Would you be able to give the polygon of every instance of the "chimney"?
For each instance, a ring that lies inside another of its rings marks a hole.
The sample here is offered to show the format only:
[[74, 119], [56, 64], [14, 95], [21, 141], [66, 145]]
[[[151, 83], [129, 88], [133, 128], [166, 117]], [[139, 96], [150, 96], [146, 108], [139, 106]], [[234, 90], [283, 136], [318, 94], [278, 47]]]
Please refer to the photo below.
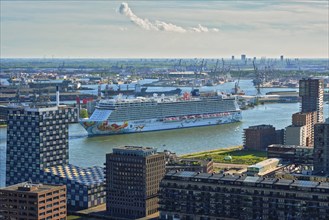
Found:
[[59, 86], [56, 86], [56, 106], [59, 106], [60, 101], [59, 98]]

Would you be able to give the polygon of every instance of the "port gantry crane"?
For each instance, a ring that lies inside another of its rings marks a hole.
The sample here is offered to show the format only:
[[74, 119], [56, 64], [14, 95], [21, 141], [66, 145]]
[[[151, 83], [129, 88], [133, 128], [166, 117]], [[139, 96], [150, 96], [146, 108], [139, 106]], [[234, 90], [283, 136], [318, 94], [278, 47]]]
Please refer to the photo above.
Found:
[[195, 79], [199, 78], [197, 76], [199, 73], [200, 77], [203, 69], [205, 59], [203, 59], [200, 66], [199, 67], [199, 71], [196, 64], [195, 73]]
[[65, 61], [63, 61], [61, 65], [59, 65], [57, 69], [58, 69], [58, 73], [61, 74], [63, 72], [65, 65]]
[[[217, 59], [214, 70], [213, 71], [215, 77], [217, 72], [219, 61], [219, 59]], [[219, 77], [219, 76], [218, 75], [218, 77]]]
[[223, 58], [222, 59], [222, 66], [221, 73], [223, 74], [225, 81], [226, 82], [231, 80], [230, 69], [231, 71], [231, 61], [229, 64], [227, 68], [225, 68], [225, 62]]
[[193, 90], [196, 85], [195, 85], [198, 78], [198, 73], [200, 76], [201, 77], [202, 72], [204, 64], [205, 59], [203, 59], [200, 66], [199, 67], [200, 68], [196, 68], [198, 67], [197, 63], [197, 60], [195, 64], [195, 69], [194, 74], [195, 78], [193, 83], [192, 90]]
[[261, 83], [262, 79], [261, 81], [261, 76], [260, 72], [259, 72], [257, 67], [255, 63], [255, 58], [253, 61], [253, 66], [255, 73], [256, 79], [254, 81], [255, 87], [256, 85], [257, 92], [257, 96], [261, 95], [260, 88]]
[[244, 94], [243, 90], [242, 92], [239, 86], [239, 83], [242, 72], [240, 70], [239, 64], [237, 64], [238, 72], [239, 72], [238, 74], [238, 78], [237, 82], [235, 82], [234, 90], [234, 94], [232, 95], [244, 95]]

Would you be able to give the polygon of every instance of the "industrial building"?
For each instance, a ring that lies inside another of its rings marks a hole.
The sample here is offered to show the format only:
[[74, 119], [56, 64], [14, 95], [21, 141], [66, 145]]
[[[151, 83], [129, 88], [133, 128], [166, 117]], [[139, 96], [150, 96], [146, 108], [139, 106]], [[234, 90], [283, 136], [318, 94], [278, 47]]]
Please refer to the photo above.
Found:
[[181, 220], [185, 219], [196, 220], [206, 219], [210, 220], [227, 219], [248, 219], [252, 220], [257, 219], [321, 219], [325, 220], [329, 218], [329, 182], [317, 182], [298, 180], [292, 180], [272, 178], [255, 177], [242, 175], [231, 175], [199, 173], [185, 171], [179, 172], [172, 171], [166, 174], [160, 185], [160, 220], [172, 219]]
[[106, 155], [106, 166], [105, 170], [106, 186], [106, 209], [111, 217], [117, 217], [135, 219], [140, 218], [154, 214], [158, 212], [158, 198], [159, 184], [165, 173], [165, 153], [158, 153], [156, 149], [148, 147], [128, 146], [122, 146], [124, 147], [114, 148], [112, 153]]
[[67, 201], [69, 206], [75, 209], [79, 209], [91, 207], [105, 202], [105, 195], [103, 183], [104, 179], [103, 169], [99, 167], [87, 168], [80, 168], [69, 164], [68, 127], [69, 122], [77, 117], [77, 113], [76, 109], [57, 106], [51, 107], [27, 107], [23, 109], [18, 109], [10, 110], [8, 116], [7, 142], [6, 165], [6, 185], [8, 186], [31, 180], [36, 183], [59, 184], [63, 184], [67, 185]]
[[36, 220], [44, 220], [48, 219], [55, 220], [65, 220], [67, 215], [66, 196], [66, 186], [60, 185], [37, 184], [33, 184], [29, 182], [25, 182], [2, 188], [0, 190], [0, 219], [13, 219]]

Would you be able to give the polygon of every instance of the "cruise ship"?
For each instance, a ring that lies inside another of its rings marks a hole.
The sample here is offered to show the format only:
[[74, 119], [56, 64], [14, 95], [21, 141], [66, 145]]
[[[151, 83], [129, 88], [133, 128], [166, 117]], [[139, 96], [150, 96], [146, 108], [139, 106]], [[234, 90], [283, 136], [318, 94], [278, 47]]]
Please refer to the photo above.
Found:
[[89, 119], [84, 119], [80, 121], [81, 125], [85, 128], [89, 135], [102, 135], [113, 134], [130, 133], [176, 129], [223, 124], [237, 122], [242, 120], [241, 111], [234, 97], [230, 97], [216, 93], [210, 96], [203, 96], [193, 97], [188, 93], [184, 93], [183, 96], [156, 96], [149, 98], [139, 97], [132, 99], [124, 99], [120, 96], [115, 99], [100, 100], [97, 105], [95, 110]]

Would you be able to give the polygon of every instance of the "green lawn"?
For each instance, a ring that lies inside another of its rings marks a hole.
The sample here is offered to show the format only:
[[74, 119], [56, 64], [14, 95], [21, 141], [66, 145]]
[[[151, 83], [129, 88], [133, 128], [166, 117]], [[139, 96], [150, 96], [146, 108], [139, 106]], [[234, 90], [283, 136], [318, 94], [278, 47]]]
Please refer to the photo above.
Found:
[[68, 217], [67, 215], [67, 220], [73, 220], [79, 219], [83, 218], [79, 216], [69, 215]]
[[[219, 149], [191, 154], [183, 155], [182, 158], [194, 158], [201, 159], [212, 158], [215, 162], [222, 163], [243, 164], [251, 165], [267, 159], [265, 151], [249, 150], [244, 150], [242, 146], [236, 146], [238, 147], [234, 147], [223, 149]], [[224, 160], [225, 156], [229, 156], [228, 155], [232, 157], [232, 160]]]
[[74, 215], [68, 215], [67, 218], [67, 220], [99, 220], [100, 218], [87, 217], [83, 217]]

